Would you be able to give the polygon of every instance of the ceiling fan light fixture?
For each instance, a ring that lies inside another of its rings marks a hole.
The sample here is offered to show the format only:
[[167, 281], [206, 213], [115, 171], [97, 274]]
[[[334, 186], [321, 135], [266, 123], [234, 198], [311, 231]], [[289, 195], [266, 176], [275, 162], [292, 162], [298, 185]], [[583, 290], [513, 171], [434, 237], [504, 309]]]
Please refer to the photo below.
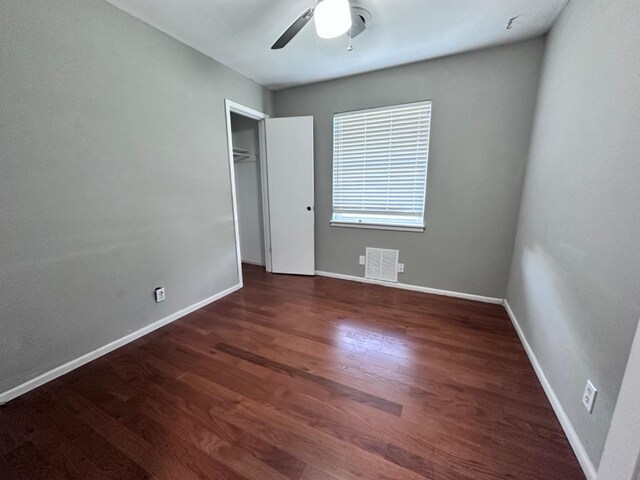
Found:
[[314, 11], [314, 16], [316, 31], [320, 38], [334, 38], [346, 33], [351, 26], [352, 22], [350, 5], [348, 0], [323, 0], [319, 2]]

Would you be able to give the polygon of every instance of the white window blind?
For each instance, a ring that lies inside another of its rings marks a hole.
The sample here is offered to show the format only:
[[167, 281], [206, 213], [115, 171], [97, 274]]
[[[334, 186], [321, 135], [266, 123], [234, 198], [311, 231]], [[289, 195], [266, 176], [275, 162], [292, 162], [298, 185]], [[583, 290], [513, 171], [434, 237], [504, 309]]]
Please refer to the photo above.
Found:
[[415, 229], [424, 229], [424, 213], [431, 113], [431, 101], [426, 101], [409, 104], [336, 114], [333, 123], [334, 146], [333, 155], [333, 210], [332, 225], [361, 225]]

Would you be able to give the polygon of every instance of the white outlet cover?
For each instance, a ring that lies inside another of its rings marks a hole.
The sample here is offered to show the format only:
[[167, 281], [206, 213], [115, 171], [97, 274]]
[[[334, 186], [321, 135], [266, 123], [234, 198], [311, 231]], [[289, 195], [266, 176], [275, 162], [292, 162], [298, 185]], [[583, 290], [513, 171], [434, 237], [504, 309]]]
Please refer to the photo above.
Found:
[[359, 264], [361, 265], [365, 265], [365, 257], [366, 256], [362, 255], [360, 256], [359, 257]]
[[588, 380], [585, 389], [582, 399], [583, 404], [589, 413], [592, 413], [597, 394], [598, 391], [590, 380]]
[[159, 303], [165, 300], [166, 299], [165, 294], [165, 289], [161, 287], [155, 290], [155, 297], [156, 303]]
[[398, 266], [398, 273], [404, 273], [404, 265], [403, 263], [399, 263]]

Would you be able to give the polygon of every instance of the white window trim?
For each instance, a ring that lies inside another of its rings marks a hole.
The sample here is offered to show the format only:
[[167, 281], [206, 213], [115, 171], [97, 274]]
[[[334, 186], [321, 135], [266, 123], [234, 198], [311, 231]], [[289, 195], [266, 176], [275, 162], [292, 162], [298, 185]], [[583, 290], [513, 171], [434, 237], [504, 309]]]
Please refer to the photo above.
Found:
[[[372, 220], [354, 219], [353, 221], [346, 219], [335, 219], [336, 214], [333, 210], [333, 193], [332, 196], [332, 216], [330, 222], [331, 227], [383, 230], [411, 232], [424, 232], [426, 226], [424, 220], [426, 213], [426, 182], [429, 175], [425, 174], [425, 186], [422, 207], [423, 205], [423, 212], [420, 218], [420, 222], [413, 225], [405, 223], [397, 223]], [[423, 100], [421, 101], [358, 110], [347, 112], [342, 112], [334, 114], [334, 120], [338, 115], [343, 115], [347, 113], [358, 114], [374, 113], [378, 111], [388, 110], [399, 107], [409, 107], [415, 105], [428, 104], [432, 113], [432, 100]], [[429, 138], [427, 144], [428, 148], [430, 144], [431, 116], [429, 117]], [[426, 166], [428, 171], [429, 156], [427, 152]], [[335, 133], [332, 128], [333, 141], [335, 142]], [[332, 154], [332, 169], [334, 165], [333, 161], [335, 161]], [[335, 186], [332, 178], [332, 188]]]

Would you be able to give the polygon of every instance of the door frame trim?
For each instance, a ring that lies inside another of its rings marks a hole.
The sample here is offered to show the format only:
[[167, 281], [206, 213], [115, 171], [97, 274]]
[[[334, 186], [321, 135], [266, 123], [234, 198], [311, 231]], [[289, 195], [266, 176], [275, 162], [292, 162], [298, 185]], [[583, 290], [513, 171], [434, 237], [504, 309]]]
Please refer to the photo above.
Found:
[[245, 117], [259, 121], [259, 137], [260, 151], [259, 162], [261, 173], [262, 207], [263, 212], [265, 260], [267, 272], [271, 271], [270, 225], [268, 211], [268, 186], [266, 183], [267, 168], [266, 155], [266, 143], [264, 121], [269, 118], [269, 115], [236, 102], [229, 99], [225, 99], [225, 112], [227, 135], [227, 144], [230, 172], [230, 180], [235, 240], [239, 284], [243, 286], [242, 265], [242, 256], [241, 252], [236, 182], [235, 167], [233, 156], [233, 141], [231, 125], [231, 112], [235, 113]]

